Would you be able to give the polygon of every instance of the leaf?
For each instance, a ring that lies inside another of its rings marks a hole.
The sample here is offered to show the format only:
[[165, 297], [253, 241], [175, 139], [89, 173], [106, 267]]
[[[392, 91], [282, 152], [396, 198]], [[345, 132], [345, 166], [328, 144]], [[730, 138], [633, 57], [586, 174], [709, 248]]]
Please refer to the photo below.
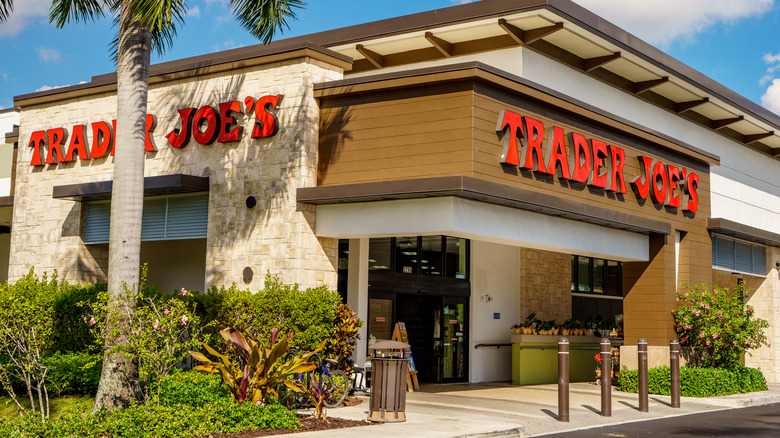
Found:
[[207, 357], [201, 353], [192, 351], [187, 352], [194, 358], [199, 361], [205, 363], [211, 363], [212, 361]]
[[193, 369], [197, 371], [207, 372], [208, 373], [212, 373], [219, 368], [209, 364], [204, 364], [206, 365], [199, 365], [194, 367]]
[[208, 353], [214, 356], [221, 357], [219, 358], [225, 357], [225, 356], [221, 354], [211, 347], [205, 343], [201, 341], [201, 345], [205, 348]]

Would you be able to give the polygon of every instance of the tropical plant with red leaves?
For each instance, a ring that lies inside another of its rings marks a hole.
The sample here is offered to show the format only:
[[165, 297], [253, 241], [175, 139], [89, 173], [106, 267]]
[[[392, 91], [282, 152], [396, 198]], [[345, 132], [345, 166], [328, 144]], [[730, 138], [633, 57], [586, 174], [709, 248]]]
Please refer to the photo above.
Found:
[[204, 343], [200, 343], [208, 354], [217, 358], [217, 360], [210, 360], [204, 353], [190, 351], [190, 355], [201, 363], [195, 370], [207, 373], [219, 373], [223, 381], [231, 390], [231, 397], [240, 404], [248, 400], [253, 404], [261, 403], [268, 404], [272, 399], [278, 399], [277, 386], [282, 385], [298, 393], [305, 391], [298, 382], [287, 377], [311, 371], [317, 366], [308, 359], [322, 348], [322, 344], [317, 350], [297, 355], [286, 355], [290, 342], [293, 337], [292, 333], [277, 340], [277, 329], [272, 330], [269, 349], [265, 347], [257, 339], [232, 327], [228, 327], [219, 332], [228, 345], [228, 354], [222, 354]]

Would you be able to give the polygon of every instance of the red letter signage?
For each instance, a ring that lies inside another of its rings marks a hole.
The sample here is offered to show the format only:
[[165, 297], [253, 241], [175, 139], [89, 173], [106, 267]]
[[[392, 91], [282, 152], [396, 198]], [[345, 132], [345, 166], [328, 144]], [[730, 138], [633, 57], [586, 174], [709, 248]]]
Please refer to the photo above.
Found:
[[[519, 166], [518, 149], [518, 138], [522, 138], [524, 135], [522, 124], [522, 117], [515, 113], [504, 109], [499, 116], [499, 121], [496, 130], [499, 137], [503, 136], [503, 147], [500, 159], [500, 163]], [[504, 132], [508, 129], [508, 133]]]
[[[503, 141], [500, 163], [558, 176], [559, 178], [585, 184], [609, 192], [627, 194], [624, 172], [626, 155], [623, 149], [594, 138], [590, 139], [577, 132], [569, 132], [567, 149], [566, 142], [567, 138], [563, 128], [556, 126], [549, 127], [546, 150], [542, 148], [545, 135], [544, 122], [504, 109], [499, 115], [496, 132]], [[699, 176], [682, 168], [643, 156], [639, 156], [639, 174], [631, 183], [637, 198], [642, 200], [652, 197], [654, 204], [679, 209], [685, 195], [684, 211], [695, 212], [698, 208], [698, 189]]]

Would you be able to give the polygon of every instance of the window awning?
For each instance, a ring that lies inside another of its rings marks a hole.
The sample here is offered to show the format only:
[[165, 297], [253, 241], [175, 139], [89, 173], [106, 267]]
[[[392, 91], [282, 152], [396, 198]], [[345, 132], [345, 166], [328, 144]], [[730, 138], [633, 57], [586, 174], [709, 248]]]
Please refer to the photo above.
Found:
[[780, 235], [772, 232], [747, 225], [722, 218], [707, 218], [707, 226], [708, 230], [714, 233], [728, 236], [748, 241], [765, 245], [780, 246]]
[[[209, 191], [209, 178], [182, 174], [171, 174], [144, 178], [144, 195], [148, 196]], [[113, 181], [96, 182], [75, 184], [54, 186], [52, 197], [70, 199], [81, 201], [89, 201], [111, 199]]]

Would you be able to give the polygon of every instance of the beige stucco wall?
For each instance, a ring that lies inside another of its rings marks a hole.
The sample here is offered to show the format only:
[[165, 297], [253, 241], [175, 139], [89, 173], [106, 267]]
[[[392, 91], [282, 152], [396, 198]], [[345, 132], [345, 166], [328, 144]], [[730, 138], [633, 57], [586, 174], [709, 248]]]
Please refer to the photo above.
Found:
[[780, 368], [776, 365], [780, 363], [780, 318], [780, 279], [778, 275], [778, 271], [775, 267], [780, 261], [780, 248], [769, 246], [767, 250], [767, 265], [766, 269], [767, 275], [763, 277], [741, 274], [733, 274], [723, 271], [714, 270], [714, 284], [723, 287], [734, 288], [737, 284], [737, 279], [741, 278], [746, 284], [746, 288], [753, 291], [747, 302], [755, 308], [755, 316], [767, 320], [770, 326], [765, 330], [770, 346], [766, 346], [756, 350], [749, 351], [745, 358], [745, 365], [761, 369], [768, 382], [780, 382]]
[[[313, 83], [341, 79], [342, 69], [307, 57], [291, 60], [152, 85], [149, 96], [149, 112], [158, 116], [154, 137], [159, 151], [147, 153], [145, 176], [152, 176], [181, 173], [210, 178], [208, 235], [206, 245], [205, 286], [235, 283], [255, 289], [262, 287], [266, 271], [279, 275], [286, 284], [296, 282], [305, 287], [327, 284], [336, 287], [337, 241], [314, 236], [314, 208], [296, 205], [295, 188], [315, 185], [318, 148], [318, 107], [313, 95]], [[105, 280], [107, 269], [106, 245], [90, 246], [83, 245], [83, 210], [80, 202], [52, 198], [52, 187], [59, 185], [112, 180], [113, 157], [46, 166], [30, 166], [32, 148], [28, 147], [31, 132], [59, 127], [70, 129], [75, 125], [115, 119], [116, 94], [109, 93], [22, 108], [19, 156], [9, 276], [12, 280], [24, 275], [33, 265], [38, 272], [58, 270], [61, 278], [76, 281]], [[242, 114], [236, 118], [244, 130], [241, 141], [201, 146], [192, 139], [187, 147], [172, 149], [164, 137], [178, 125], [177, 109], [207, 105], [215, 107], [222, 102], [238, 100], [244, 110], [244, 98], [283, 94], [277, 115], [280, 125], [277, 136], [267, 139], [251, 139], [252, 117]], [[255, 275], [249, 284], [244, 283], [242, 273], [245, 267], [251, 267]], [[245, 200], [250, 195], [257, 198], [257, 207], [246, 208]]]
[[520, 322], [533, 311], [540, 320], [554, 320], [559, 324], [570, 318], [572, 310], [571, 285], [571, 255], [569, 254], [526, 248], [520, 248]]

